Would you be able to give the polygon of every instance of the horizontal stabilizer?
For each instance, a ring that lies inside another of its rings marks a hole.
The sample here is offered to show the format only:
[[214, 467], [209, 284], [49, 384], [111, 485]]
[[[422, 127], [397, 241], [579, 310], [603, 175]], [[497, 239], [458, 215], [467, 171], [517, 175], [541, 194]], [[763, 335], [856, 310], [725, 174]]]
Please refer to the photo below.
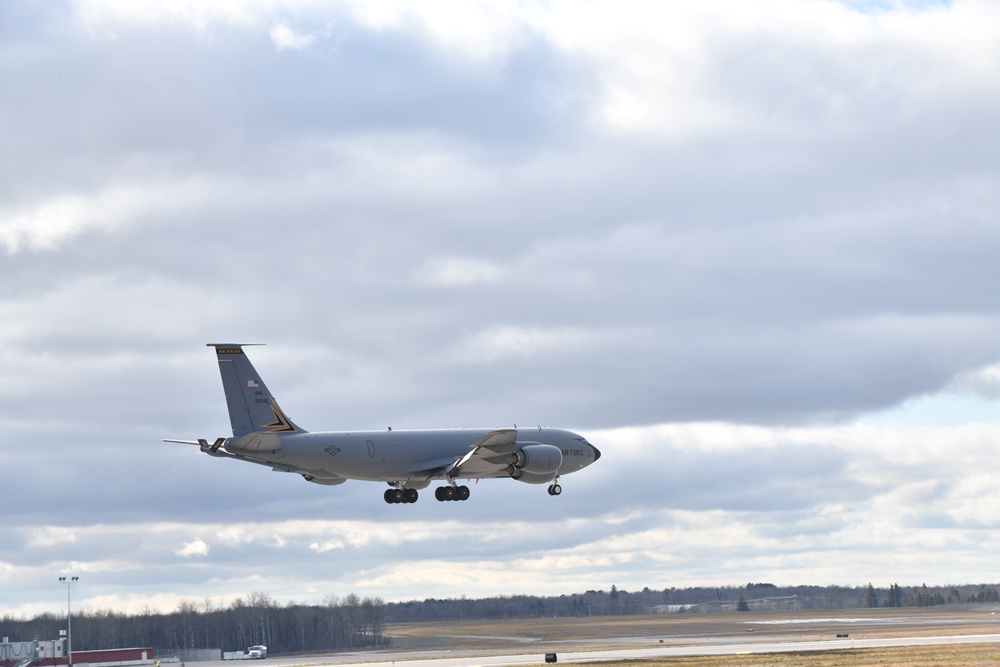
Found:
[[188, 444], [200, 446], [202, 450], [211, 453], [216, 453], [225, 442], [225, 438], [219, 437], [210, 446], [206, 439], [190, 440], [164, 439], [163, 442], [177, 443], [182, 444]]

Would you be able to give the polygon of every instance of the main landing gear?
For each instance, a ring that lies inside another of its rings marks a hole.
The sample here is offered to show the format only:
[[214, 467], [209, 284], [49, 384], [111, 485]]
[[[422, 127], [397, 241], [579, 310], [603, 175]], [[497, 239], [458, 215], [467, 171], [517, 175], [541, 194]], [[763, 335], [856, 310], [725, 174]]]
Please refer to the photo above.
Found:
[[[470, 490], [468, 486], [462, 485], [448, 485], [435, 488], [435, 498], [439, 501], [466, 501], [470, 496]], [[384, 491], [384, 501], [389, 504], [409, 504], [417, 502], [419, 495], [417, 489], [394, 487]], [[562, 492], [561, 486], [556, 480], [547, 489], [549, 496], [559, 496]]]
[[[406, 504], [415, 503], [419, 497], [417, 489], [395, 487], [386, 490], [384, 494], [384, 499], [387, 504]], [[438, 501], [462, 501], [467, 500], [470, 496], [470, 489], [466, 486], [454, 486], [448, 485], [435, 489], [435, 496]]]
[[416, 489], [406, 488], [407, 489], [397, 488], [391, 488], [385, 491], [384, 496], [385, 502], [391, 504], [408, 503], [415, 503], [418, 499], [419, 495]]
[[435, 491], [435, 496], [438, 501], [462, 501], [467, 500], [470, 496], [470, 489], [466, 486], [453, 486], [452, 485], [439, 487]]

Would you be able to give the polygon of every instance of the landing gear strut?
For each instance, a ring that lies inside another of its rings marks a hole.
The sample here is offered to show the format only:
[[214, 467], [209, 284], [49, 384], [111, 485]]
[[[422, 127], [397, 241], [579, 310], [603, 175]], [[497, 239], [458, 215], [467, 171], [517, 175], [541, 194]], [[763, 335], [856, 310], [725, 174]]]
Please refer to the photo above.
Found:
[[450, 486], [438, 487], [435, 491], [435, 496], [438, 501], [462, 501], [467, 500], [470, 496], [470, 489], [466, 486]]

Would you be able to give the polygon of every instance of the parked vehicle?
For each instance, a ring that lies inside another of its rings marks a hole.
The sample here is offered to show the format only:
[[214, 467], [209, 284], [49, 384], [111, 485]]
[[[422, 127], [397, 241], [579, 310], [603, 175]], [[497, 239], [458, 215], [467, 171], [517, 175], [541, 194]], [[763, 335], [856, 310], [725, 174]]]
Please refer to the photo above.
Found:
[[249, 659], [262, 659], [266, 658], [268, 650], [266, 646], [262, 645], [249, 646], [246, 652]]

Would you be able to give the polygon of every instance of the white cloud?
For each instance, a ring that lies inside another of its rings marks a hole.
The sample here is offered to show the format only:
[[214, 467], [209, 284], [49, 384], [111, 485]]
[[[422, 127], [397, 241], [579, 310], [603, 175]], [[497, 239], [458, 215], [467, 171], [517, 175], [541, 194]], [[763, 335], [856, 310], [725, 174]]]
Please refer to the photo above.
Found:
[[[558, 48], [591, 64], [603, 90], [598, 119], [614, 130], [679, 138], [706, 133], [759, 132], [776, 121], [782, 124], [808, 122], [812, 132], [827, 115], [861, 106], [874, 93], [923, 98], [969, 80], [970, 74], [978, 81], [996, 68], [1000, 26], [995, 5], [970, 0], [928, 10], [863, 13], [831, 2], [788, 0], [763, 4], [728, 0], [695, 3], [595, 2], [588, 3], [558, 2], [532, 15], [532, 26]], [[790, 101], [767, 94], [783, 84], [798, 85], [802, 101], [815, 95], [815, 114], [798, 119], [783, 112]]]
[[480, 60], [500, 59], [506, 56], [519, 45], [523, 33], [528, 12], [520, 3], [505, 2], [501, 0], [441, 0], [434, 2], [410, 2], [406, 0], [392, 0], [376, 3], [352, 0], [348, 3], [356, 19], [365, 25], [380, 30], [397, 30], [412, 31], [425, 37], [440, 48], [460, 53], [464, 56]]
[[25, 548], [48, 547], [64, 544], [72, 544], [77, 541], [76, 536], [73, 532], [61, 527], [48, 526], [34, 527], [28, 531], [28, 540]]
[[994, 399], [1000, 397], [1000, 364], [995, 364], [983, 368], [963, 373], [954, 378], [948, 388], [958, 394], [969, 394]]
[[221, 528], [215, 535], [221, 544], [244, 544], [263, 541], [264, 537], [261, 533], [252, 526], [248, 525], [228, 525]]
[[503, 269], [495, 263], [475, 258], [459, 257], [432, 260], [418, 270], [417, 279], [434, 285], [447, 287], [494, 283], [501, 281], [503, 277]]
[[[195, 522], [198, 529], [219, 536], [226, 548], [214, 549], [211, 571], [183, 565], [168, 591], [154, 581], [126, 593], [99, 572], [143, 570], [141, 552], [191, 529], [187, 524], [163, 523], [74, 528], [78, 545], [106, 544], [122, 556], [114, 563], [76, 559], [69, 568], [88, 573], [89, 591], [80, 590], [82, 604], [116, 599], [135, 608], [165, 596], [209, 598], [221, 603], [231, 598], [224, 582], [238, 581], [283, 599], [304, 600], [318, 591], [341, 590], [393, 600], [420, 597], [445, 578], [469, 596], [509, 594], [514, 590], [558, 594], [616, 585], [622, 588], [729, 584], [750, 579], [790, 584], [858, 584], [858, 563], [864, 563], [864, 581], [937, 583], [989, 580], [996, 559], [991, 536], [1000, 524], [1000, 494], [992, 492], [989, 476], [1000, 424], [929, 428], [903, 425], [766, 428], [713, 423], [664, 425], [590, 433], [604, 454], [597, 466], [564, 480], [564, 496], [554, 502], [533, 488], [499, 480], [477, 485], [468, 508], [482, 510], [497, 502], [497, 512], [471, 522], [439, 514], [451, 505], [433, 503], [409, 507], [412, 516], [221, 523]], [[794, 469], [746, 467], [756, 461], [806, 460], [829, 448], [837, 465]], [[30, 580], [53, 568], [39, 562], [37, 548], [29, 562], [9, 562], [6, 581]], [[279, 545], [283, 568], [265, 567], [274, 552], [258, 548], [261, 541], [221, 536], [267, 535], [268, 544]], [[317, 575], [314, 559], [336, 551], [343, 566], [325, 578]], [[185, 558], [209, 555], [209, 545], [195, 537], [173, 552]], [[746, 508], [746, 499], [754, 490], [774, 496], [774, 510]], [[451, 544], [446, 559], [439, 553], [440, 536], [461, 531], [461, 545]], [[323, 508], [346, 491], [323, 489]], [[374, 486], [362, 485], [367, 499], [382, 508]], [[789, 493], [787, 484], [812, 490], [810, 494]], [[565, 501], [572, 502], [572, 512], [555, 511]], [[518, 572], [516, 589], [511, 589], [511, 571]], [[703, 464], [686, 468], [685, 456]], [[55, 544], [52, 553], [66, 551], [67, 544]]]
[[304, 50], [313, 44], [316, 39], [314, 35], [308, 34], [300, 34], [296, 32], [285, 23], [280, 23], [271, 28], [270, 33], [270, 37], [276, 48], [279, 51], [287, 49], [296, 50]]
[[7, 247], [8, 252], [14, 253], [25, 247], [36, 250], [53, 248], [87, 229], [109, 229], [121, 224], [131, 217], [137, 203], [136, 192], [118, 190], [93, 197], [70, 195], [60, 196], [40, 204], [28, 210], [16, 211], [0, 216], [0, 242]]
[[261, 14], [268, 15], [272, 3], [255, 0], [220, 0], [209, 4], [192, 0], [172, 0], [160, 3], [130, 3], [113, 0], [76, 0], [73, 8], [84, 25], [97, 33], [114, 36], [117, 30], [134, 26], [145, 26], [180, 25], [203, 34], [220, 26], [243, 27], [261, 25]]
[[534, 327], [501, 326], [488, 328], [473, 335], [462, 344], [460, 354], [463, 359], [477, 363], [516, 359], [520, 360], [529, 359], [550, 361], [560, 355], [596, 351], [604, 344], [629, 338], [633, 332], [610, 330], [595, 330], [566, 327], [540, 328]]
[[184, 543], [184, 545], [174, 551], [176, 554], [185, 558], [189, 558], [195, 556], [207, 556], [209, 552], [209, 547], [204, 541], [196, 537], [194, 540]]
[[189, 0], [177, 0], [145, 6], [106, 0], [76, 0], [76, 13], [82, 23], [97, 34], [114, 36], [124, 29], [165, 25], [179, 25], [209, 39], [227, 27], [251, 31], [267, 29], [276, 47], [299, 49], [309, 46], [314, 39], [313, 33], [304, 34], [292, 30], [282, 18], [290, 16], [325, 23], [332, 14], [345, 14], [370, 30], [406, 32], [418, 35], [443, 50], [461, 53], [464, 57], [485, 60], [502, 58], [517, 46], [524, 24], [525, 11], [518, 4], [493, 0], [440, 0], [428, 3], [392, 0], [375, 3], [352, 0], [331, 3], [324, 0], [294, 0], [275, 4], [266, 0], [222, 0], [208, 4]]
[[340, 540], [328, 540], [323, 542], [314, 542], [309, 544], [309, 549], [317, 553], [325, 553], [336, 550], [342, 550], [345, 546], [344, 542]]
[[165, 213], [178, 211], [201, 202], [208, 191], [207, 183], [192, 180], [165, 183], [109, 185], [91, 194], [58, 194], [14, 208], [0, 208], [0, 242], [11, 255], [25, 249], [38, 251], [55, 249], [82, 234], [90, 232], [111, 232], [127, 226], [143, 222], [145, 216], [161, 216]]

